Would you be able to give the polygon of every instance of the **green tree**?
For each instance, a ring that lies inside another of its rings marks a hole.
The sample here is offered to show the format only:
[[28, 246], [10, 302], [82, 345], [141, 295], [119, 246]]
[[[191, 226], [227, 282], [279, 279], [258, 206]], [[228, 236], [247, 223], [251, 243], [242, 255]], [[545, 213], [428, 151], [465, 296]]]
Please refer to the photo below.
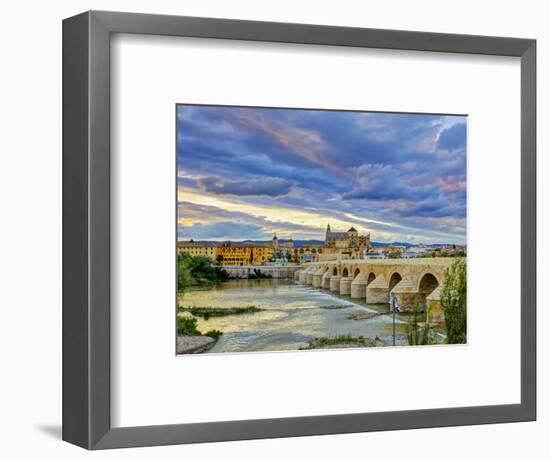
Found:
[[467, 266], [465, 258], [456, 258], [446, 272], [445, 280], [441, 292], [441, 304], [445, 317], [445, 324], [448, 344], [463, 344], [466, 342], [467, 328]]
[[[407, 326], [407, 337], [409, 345], [428, 345], [434, 343], [432, 326], [430, 325], [431, 318], [430, 308], [426, 305], [424, 313], [421, 313], [419, 296], [417, 295], [414, 300], [413, 305], [413, 311]], [[424, 324], [421, 324], [422, 320]]]
[[216, 279], [218, 282], [223, 282], [229, 280], [230, 277], [228, 272], [223, 268], [219, 267], [214, 267], [215, 271]]
[[192, 317], [180, 316], [177, 319], [177, 331], [179, 335], [196, 336], [201, 334], [197, 329], [197, 319]]
[[184, 253], [179, 255], [178, 256], [178, 272], [177, 277], [178, 291], [180, 292], [194, 283], [190, 268], [190, 262], [192, 258], [188, 253]]
[[178, 283], [178, 291], [181, 292], [190, 286], [205, 283], [227, 281], [229, 278], [229, 273], [221, 267], [217, 266], [213, 266], [210, 258], [202, 256], [192, 256], [187, 253], [178, 255], [178, 273], [177, 277]]
[[203, 279], [211, 281], [215, 280], [215, 270], [211, 263], [211, 259], [207, 257], [203, 256], [196, 256], [191, 259], [189, 268], [192, 275], [195, 280], [199, 281]]

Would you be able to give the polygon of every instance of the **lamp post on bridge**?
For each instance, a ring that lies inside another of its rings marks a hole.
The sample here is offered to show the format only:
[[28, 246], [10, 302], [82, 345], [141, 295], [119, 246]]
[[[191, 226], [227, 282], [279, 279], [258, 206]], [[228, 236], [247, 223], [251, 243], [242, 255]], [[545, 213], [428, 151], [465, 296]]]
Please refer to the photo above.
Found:
[[400, 311], [400, 307], [398, 303], [398, 298], [396, 293], [392, 291], [391, 293], [390, 291], [390, 304], [392, 313], [393, 321], [393, 346], [396, 346], [396, 314]]

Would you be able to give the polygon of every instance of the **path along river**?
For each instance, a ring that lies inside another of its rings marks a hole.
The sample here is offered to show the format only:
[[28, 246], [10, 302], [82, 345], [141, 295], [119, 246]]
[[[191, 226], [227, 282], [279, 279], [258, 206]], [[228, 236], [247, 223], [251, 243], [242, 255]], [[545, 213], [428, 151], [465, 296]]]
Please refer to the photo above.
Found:
[[[186, 307], [213, 307], [218, 308], [256, 306], [264, 311], [221, 317], [211, 317], [207, 320], [199, 318], [197, 326], [199, 331], [204, 332], [214, 329], [222, 331], [222, 335], [208, 353], [296, 350], [307, 345], [311, 339], [347, 334], [368, 338], [385, 337], [392, 335], [392, 316], [388, 314], [360, 320], [348, 319], [352, 314], [368, 312], [387, 312], [388, 305], [369, 305], [361, 301], [342, 296], [323, 290], [302, 285], [289, 280], [262, 279], [264, 280], [233, 280], [206, 288], [192, 288], [179, 297], [179, 305]], [[407, 319], [398, 314], [397, 325], [397, 333], [405, 333]]]

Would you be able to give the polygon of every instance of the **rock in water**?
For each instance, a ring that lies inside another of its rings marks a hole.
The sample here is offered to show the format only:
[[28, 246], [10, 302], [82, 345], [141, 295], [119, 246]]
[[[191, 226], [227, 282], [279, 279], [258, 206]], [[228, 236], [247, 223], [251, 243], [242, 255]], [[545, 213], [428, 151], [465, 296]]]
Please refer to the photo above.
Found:
[[357, 312], [348, 316], [347, 318], [351, 320], [360, 320], [369, 319], [378, 316], [383, 315], [385, 315], [377, 312]]

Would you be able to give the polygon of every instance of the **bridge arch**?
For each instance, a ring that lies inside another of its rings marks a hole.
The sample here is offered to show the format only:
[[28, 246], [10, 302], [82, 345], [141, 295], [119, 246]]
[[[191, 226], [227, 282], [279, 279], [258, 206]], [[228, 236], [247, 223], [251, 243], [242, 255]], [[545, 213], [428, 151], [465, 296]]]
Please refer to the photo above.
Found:
[[356, 267], [353, 274], [353, 278], [355, 279], [360, 273], [361, 272], [359, 267]]
[[332, 271], [332, 275], [334, 276], [337, 276], [338, 274], [338, 267], [336, 266], [335, 265]]
[[342, 277], [347, 277], [349, 276], [349, 272], [347, 267], [344, 267], [343, 271], [342, 272]]
[[418, 283], [417, 292], [424, 295], [428, 295], [436, 289], [440, 284], [439, 279], [431, 272], [425, 272], [419, 279]]
[[371, 271], [368, 276], [367, 279], [367, 286], [375, 280], [376, 276], [376, 274], [375, 273]]
[[388, 290], [390, 293], [393, 289], [402, 279], [403, 278], [399, 272], [396, 271], [390, 276]]

